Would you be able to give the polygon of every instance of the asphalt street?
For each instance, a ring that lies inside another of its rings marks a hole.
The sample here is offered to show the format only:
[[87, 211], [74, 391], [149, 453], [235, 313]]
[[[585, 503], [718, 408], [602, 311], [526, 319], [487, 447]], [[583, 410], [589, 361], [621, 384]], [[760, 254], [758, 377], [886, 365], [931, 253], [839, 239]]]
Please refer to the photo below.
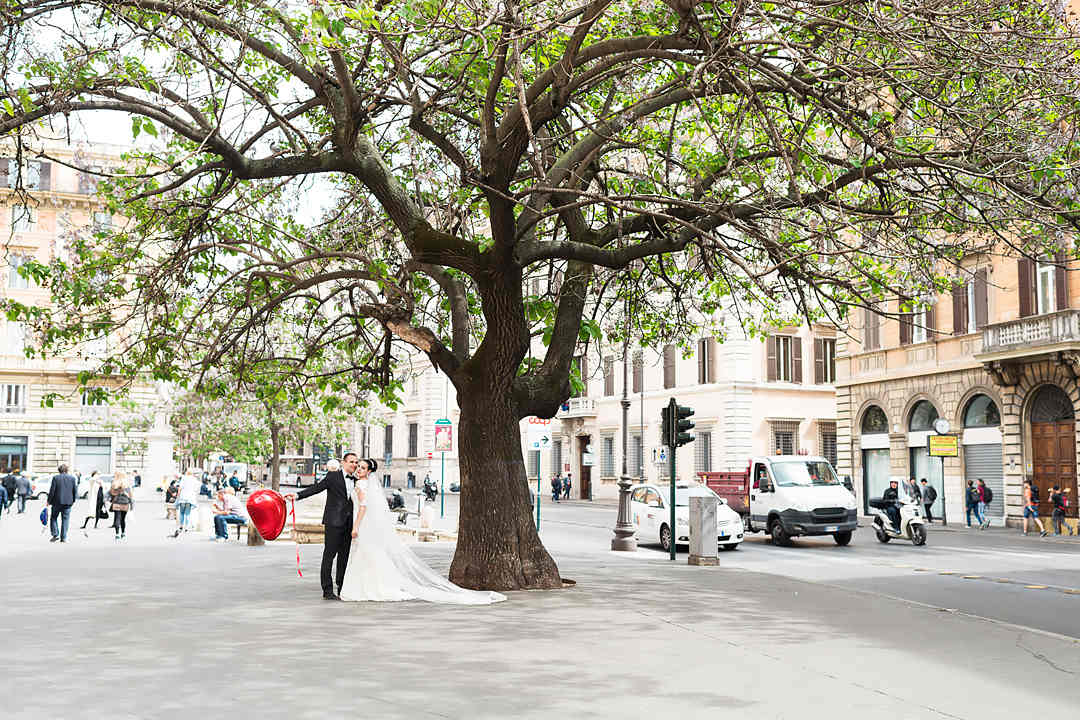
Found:
[[[541, 508], [543, 540], [574, 587], [563, 591], [510, 593], [508, 602], [481, 609], [405, 603], [325, 603], [318, 595], [318, 546], [301, 546], [303, 578], [296, 574], [296, 546], [285, 541], [254, 548], [236, 542], [212, 543], [204, 532], [172, 539], [158, 499], [152, 495], [137, 502], [126, 542], [116, 543], [106, 528], [73, 533], [68, 544], [49, 543], [33, 514], [0, 517], [0, 600], [6, 609], [1, 659], [14, 689], [3, 702], [4, 720], [188, 718], [199, 715], [268, 719], [364, 717], [395, 718], [721, 718], [747, 715], [770, 718], [1012, 718], [1074, 711], [1080, 701], [1080, 644], [1076, 624], [1080, 595], [1066, 594], [1078, 571], [1078, 545], [995, 533], [934, 532], [926, 549], [893, 543], [883, 547], [863, 530], [847, 549], [816, 539], [779, 549], [753, 538], [714, 568], [689, 567], [682, 552], [674, 564], [654, 545], [629, 554], [609, 551], [615, 506], [575, 502]], [[416, 544], [416, 552], [440, 572], [450, 565], [452, 544]], [[452, 523], [457, 499], [450, 498], [444, 523]], [[314, 499], [301, 506], [305, 516], [319, 512]]]
[[[878, 543], [867, 521], [863, 521], [850, 546], [838, 548], [830, 537], [797, 539], [791, 548], [774, 547], [763, 534], [750, 534], [737, 552], [719, 554], [721, 566], [816, 583], [877, 595], [892, 597], [1073, 637], [1080, 638], [1080, 538], [1024, 536], [1012, 529], [971, 530], [933, 525], [927, 544], [919, 548], [897, 539], [887, 544]], [[570, 550], [583, 544], [596, 545], [611, 537], [617, 512], [614, 504], [573, 501], [541, 505], [541, 536], [550, 547]], [[652, 559], [668, 557], [655, 538], [645, 540], [634, 555]], [[685, 563], [686, 547], [680, 545], [677, 562]]]

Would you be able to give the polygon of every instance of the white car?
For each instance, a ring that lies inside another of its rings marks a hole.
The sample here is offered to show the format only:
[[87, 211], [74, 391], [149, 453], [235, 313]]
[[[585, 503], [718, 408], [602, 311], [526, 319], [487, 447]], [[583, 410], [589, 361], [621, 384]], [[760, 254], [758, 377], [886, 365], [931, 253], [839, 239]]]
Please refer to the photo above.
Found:
[[[670, 510], [668, 503], [670, 496], [670, 486], [643, 484], [634, 487], [631, 494], [631, 521], [635, 526], [639, 543], [658, 541], [665, 551], [670, 551], [672, 534], [670, 530]], [[717, 498], [717, 530], [718, 546], [725, 550], [736, 550], [743, 539], [744, 531], [741, 517], [710, 489], [700, 484], [682, 481], [676, 483], [675, 510], [677, 531], [676, 544], [689, 544], [689, 498], [694, 495], [710, 495]]]

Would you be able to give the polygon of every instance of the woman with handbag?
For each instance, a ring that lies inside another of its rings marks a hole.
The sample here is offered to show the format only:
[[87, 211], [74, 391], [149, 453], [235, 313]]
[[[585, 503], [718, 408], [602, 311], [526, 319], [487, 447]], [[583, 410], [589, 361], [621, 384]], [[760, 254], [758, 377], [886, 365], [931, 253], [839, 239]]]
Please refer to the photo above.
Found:
[[106, 506], [105, 489], [101, 477], [96, 470], [91, 475], [91, 485], [88, 494], [88, 499], [94, 502], [94, 514], [86, 516], [82, 528], [86, 536], [85, 531], [90, 521], [94, 520], [94, 527], [97, 528], [99, 521], [109, 517], [109, 512]]
[[109, 500], [114, 516], [115, 539], [119, 541], [126, 538], [126, 515], [133, 507], [133, 500], [131, 488], [127, 481], [126, 473], [116, 472], [109, 491]]

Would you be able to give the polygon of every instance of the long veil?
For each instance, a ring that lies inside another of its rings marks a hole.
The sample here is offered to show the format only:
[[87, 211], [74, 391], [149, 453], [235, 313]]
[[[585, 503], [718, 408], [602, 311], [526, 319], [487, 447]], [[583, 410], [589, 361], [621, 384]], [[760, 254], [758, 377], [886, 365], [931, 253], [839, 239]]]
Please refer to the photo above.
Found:
[[375, 544], [385, 555], [400, 576], [401, 588], [407, 594], [426, 601], [439, 603], [476, 605], [497, 603], [506, 599], [504, 595], [491, 591], [478, 591], [461, 588], [434, 571], [405, 544], [395, 529], [393, 517], [387, 505], [381, 484], [374, 475], [369, 475], [367, 481], [367, 508], [363, 523], [371, 523], [364, 534], [367, 540]]

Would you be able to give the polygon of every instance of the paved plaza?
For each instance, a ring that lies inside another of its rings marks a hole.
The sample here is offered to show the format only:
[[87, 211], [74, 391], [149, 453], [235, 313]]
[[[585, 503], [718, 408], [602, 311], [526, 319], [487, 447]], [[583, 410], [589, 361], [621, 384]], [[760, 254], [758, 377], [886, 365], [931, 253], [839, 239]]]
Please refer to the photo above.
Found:
[[[13, 682], [4, 718], [263, 718], [592, 718], [705, 717], [830, 718], [1011, 718], [1074, 711], [1080, 701], [1080, 624], [1075, 621], [1080, 598], [1055, 585], [1041, 590], [949, 575], [943, 565], [971, 555], [970, 568], [979, 566], [978, 554], [932, 544], [921, 557], [897, 543], [881, 547], [863, 532], [850, 549], [814, 542], [784, 550], [753, 540], [711, 569], [670, 562], [654, 547], [623, 555], [606, 550], [613, 508], [572, 504], [544, 509], [543, 535], [565, 575], [578, 585], [563, 591], [510, 593], [509, 601], [490, 607], [453, 607], [414, 602], [387, 604], [329, 603], [321, 600], [317, 574], [321, 546], [301, 546], [304, 578], [297, 577], [293, 543], [277, 542], [261, 547], [211, 542], [202, 534], [171, 540], [157, 497], [137, 504], [126, 543], [116, 544], [106, 528], [50, 545], [31, 513], [0, 518], [0, 555], [7, 626], [2, 655]], [[1062, 624], [1032, 620], [1031, 627], [954, 606], [988, 594], [1016, 600], [1036, 615], [1068, 617]], [[1065, 581], [1078, 571], [1075, 544], [1031, 545], [1048, 556]], [[430, 564], [445, 572], [454, 548], [444, 542], [414, 546]], [[999, 536], [985, 540], [1005, 563], [1014, 554], [1012, 574], [1020, 576], [1023, 554]], [[952, 587], [959, 602], [949, 607], [934, 598]], [[950, 533], [937, 532], [930, 541], [947, 544]], [[901, 596], [923, 593], [925, 602]]]

